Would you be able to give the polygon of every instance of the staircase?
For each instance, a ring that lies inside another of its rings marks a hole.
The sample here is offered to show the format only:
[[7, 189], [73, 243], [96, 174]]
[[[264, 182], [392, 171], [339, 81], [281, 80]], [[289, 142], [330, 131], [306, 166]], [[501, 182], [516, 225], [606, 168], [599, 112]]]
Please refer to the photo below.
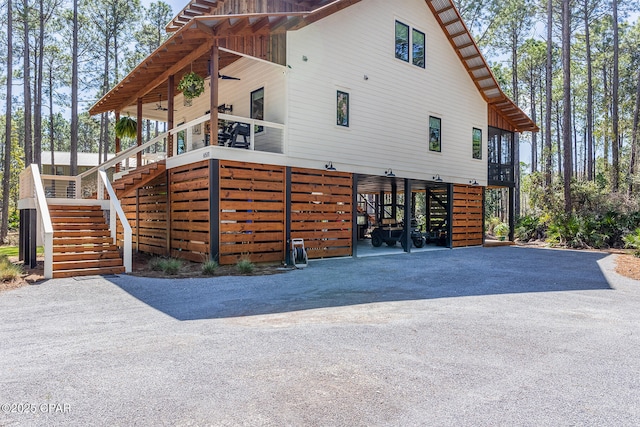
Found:
[[125, 271], [122, 258], [111, 237], [109, 229], [100, 206], [94, 206], [48, 205], [53, 227], [53, 277], [56, 278], [91, 275], [117, 274]]
[[160, 161], [142, 166], [135, 169], [113, 182], [112, 184], [118, 198], [125, 196], [132, 191], [152, 181], [166, 171], [166, 163], [165, 159]]

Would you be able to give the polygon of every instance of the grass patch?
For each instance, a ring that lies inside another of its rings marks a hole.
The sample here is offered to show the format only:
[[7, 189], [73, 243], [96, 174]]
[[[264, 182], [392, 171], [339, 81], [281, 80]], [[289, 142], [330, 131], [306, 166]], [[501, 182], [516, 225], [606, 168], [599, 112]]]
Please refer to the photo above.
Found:
[[249, 274], [253, 272], [255, 268], [255, 266], [250, 260], [246, 259], [240, 259], [236, 264], [236, 268], [240, 273], [245, 274]]
[[2, 254], [0, 257], [0, 281], [11, 281], [15, 280], [20, 277], [23, 273], [22, 266], [15, 265], [8, 260], [7, 255]]
[[[18, 256], [18, 246], [0, 246], [0, 256]], [[43, 246], [38, 246], [36, 252], [37, 255], [42, 255], [44, 254], [44, 250]]]
[[150, 260], [148, 264], [149, 268], [153, 271], [161, 271], [169, 275], [175, 275], [179, 272], [183, 265], [182, 261], [178, 259], [172, 258], [167, 258], [155, 257]]
[[212, 260], [213, 261], [208, 261], [202, 264], [202, 274], [210, 276], [214, 275], [219, 266], [217, 262]]

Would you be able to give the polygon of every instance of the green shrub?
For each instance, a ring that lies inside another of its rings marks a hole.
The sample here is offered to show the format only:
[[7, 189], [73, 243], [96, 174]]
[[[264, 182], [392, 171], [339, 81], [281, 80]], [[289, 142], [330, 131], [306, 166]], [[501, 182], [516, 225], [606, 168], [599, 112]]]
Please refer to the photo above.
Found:
[[172, 275], [177, 274], [182, 267], [182, 261], [174, 258], [170, 258], [154, 257], [149, 262], [148, 267], [153, 271], [161, 271], [167, 274]]
[[236, 263], [236, 267], [238, 271], [244, 274], [249, 274], [253, 272], [255, 267], [255, 265], [248, 259], [243, 259], [245, 258], [241, 259]]
[[163, 260], [162, 266], [162, 270], [167, 274], [172, 275], [174, 275], [178, 273], [182, 267], [182, 261], [178, 259], [173, 258], [170, 258]]
[[640, 228], [636, 228], [634, 232], [627, 235], [622, 238], [625, 244], [625, 247], [635, 249], [634, 254], [636, 257], [640, 257]]
[[14, 264], [10, 262], [6, 255], [0, 255], [0, 281], [12, 281], [20, 277], [23, 273], [22, 267]]
[[213, 261], [208, 261], [202, 264], [202, 274], [210, 276], [214, 275], [218, 267], [219, 266], [217, 262], [212, 260]]
[[518, 218], [516, 224], [515, 233], [515, 237], [523, 241], [528, 241], [541, 238], [544, 233], [544, 228], [539, 217], [531, 215], [526, 215]]
[[494, 235], [498, 237], [505, 237], [508, 235], [509, 231], [509, 226], [505, 223], [502, 222], [498, 224], [493, 228]]
[[154, 257], [150, 259], [148, 263], [148, 267], [153, 271], [163, 271], [163, 267], [164, 259], [160, 257]]

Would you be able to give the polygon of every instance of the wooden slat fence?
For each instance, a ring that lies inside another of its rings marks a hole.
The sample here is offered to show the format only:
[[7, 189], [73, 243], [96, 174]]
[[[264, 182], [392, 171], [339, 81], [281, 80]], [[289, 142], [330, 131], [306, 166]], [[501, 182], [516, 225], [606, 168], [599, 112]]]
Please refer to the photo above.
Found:
[[352, 252], [352, 232], [353, 190], [351, 174], [339, 172], [296, 168], [292, 168], [291, 179], [291, 238], [303, 238], [308, 255], [310, 259], [340, 256], [350, 256]]
[[482, 203], [483, 195], [483, 188], [478, 186], [454, 185], [453, 216], [453, 229], [452, 242], [454, 247], [482, 245], [483, 241], [483, 226], [482, 222], [483, 214], [483, 207]]
[[[154, 180], [119, 200], [132, 229], [132, 243], [134, 250], [159, 255], [167, 255], [167, 194], [166, 175], [164, 174]], [[122, 245], [122, 227], [118, 221], [117, 233], [118, 245]]]
[[275, 262], [284, 260], [285, 240], [285, 168], [281, 166], [225, 161], [220, 161], [220, 249], [219, 260], [220, 264], [232, 264], [244, 258], [254, 262]]
[[170, 179], [170, 188], [171, 256], [198, 262], [203, 262], [209, 259], [210, 243], [210, 218], [209, 175], [210, 171], [208, 160], [174, 168], [169, 171]]

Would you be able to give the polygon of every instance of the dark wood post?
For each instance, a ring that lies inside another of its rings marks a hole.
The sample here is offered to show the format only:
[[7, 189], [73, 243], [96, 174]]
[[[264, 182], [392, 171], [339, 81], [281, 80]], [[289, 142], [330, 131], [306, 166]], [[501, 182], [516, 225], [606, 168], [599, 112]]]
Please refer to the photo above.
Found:
[[[136, 137], [137, 145], [138, 146], [142, 145], [142, 129], [143, 131], [142, 124], [142, 98], [137, 98], [137, 133]], [[142, 153], [138, 151], [136, 158], [137, 163], [136, 167], [140, 167], [142, 164]]]
[[403, 217], [404, 225], [404, 251], [410, 254], [412, 245], [411, 234], [412, 198], [411, 182], [409, 179], [405, 178], [404, 181], [404, 213]]
[[210, 96], [210, 145], [217, 145], [218, 131], [218, 105], [219, 101], [218, 96], [219, 87], [218, 83], [219, 63], [219, 51], [218, 46], [213, 46], [211, 50], [211, 56], [210, 61], [211, 65]]
[[[358, 176], [355, 172], [352, 176], [352, 256], [357, 258], [357, 250], [359, 234], [358, 215]], [[367, 214], [367, 210], [365, 206], [365, 215]]]
[[[168, 79], [168, 94], [167, 127], [168, 132], [173, 129], [174, 125], [174, 82], [175, 76], [171, 74]], [[168, 134], [167, 139], [167, 157], [173, 156], [173, 143], [174, 137], [170, 134]], [[168, 181], [168, 185], [170, 184]]]
[[[121, 150], [121, 140], [117, 135], [115, 138], [115, 154], [117, 155]], [[116, 123], [119, 121], [120, 117], [120, 112], [118, 111], [116, 112], [115, 113], [115, 119]], [[118, 172], [120, 171], [120, 165], [119, 163], [115, 165], [115, 171]]]

